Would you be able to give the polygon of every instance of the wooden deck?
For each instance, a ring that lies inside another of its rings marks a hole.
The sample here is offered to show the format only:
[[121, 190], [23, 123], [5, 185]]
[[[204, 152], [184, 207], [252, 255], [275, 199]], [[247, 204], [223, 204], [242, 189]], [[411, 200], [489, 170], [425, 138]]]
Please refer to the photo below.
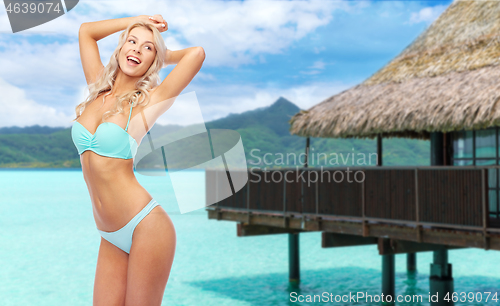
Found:
[[[264, 171], [253, 169], [249, 170], [247, 184], [233, 195], [207, 207], [209, 219], [225, 220], [238, 222], [238, 235], [251, 235], [289, 233], [307, 231], [323, 231], [324, 243], [330, 233], [399, 240], [411, 242], [445, 245], [451, 247], [470, 247], [500, 250], [500, 229], [496, 218], [489, 217], [488, 196], [489, 192], [488, 169], [495, 169], [500, 166], [473, 166], [467, 167], [437, 166], [415, 167], [385, 167], [291, 168]], [[206, 170], [207, 191], [215, 189], [222, 176], [231, 176], [228, 171]]]

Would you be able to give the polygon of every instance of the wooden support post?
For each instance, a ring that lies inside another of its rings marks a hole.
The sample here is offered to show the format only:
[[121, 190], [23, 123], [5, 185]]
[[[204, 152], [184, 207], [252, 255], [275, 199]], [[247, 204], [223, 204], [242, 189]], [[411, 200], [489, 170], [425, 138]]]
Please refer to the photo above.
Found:
[[[384, 296], [384, 301], [381, 305], [394, 305], [395, 295], [395, 254], [390, 254], [388, 255], [382, 255], [382, 293]], [[383, 154], [382, 142], [382, 138], [381, 134], [377, 134], [377, 166], [383, 166], [382, 152]], [[379, 250], [380, 248], [380, 243], [385, 244], [389, 243], [389, 239], [379, 239]], [[365, 230], [366, 224], [363, 224], [363, 233]], [[388, 300], [387, 296], [390, 296]]]
[[382, 166], [383, 162], [382, 157], [382, 138], [381, 134], [377, 134], [377, 166]]
[[444, 165], [443, 138], [443, 133], [439, 132], [433, 132], [430, 134], [431, 142], [431, 165], [434, 166], [440, 166]]
[[407, 272], [415, 272], [417, 269], [416, 257], [416, 253], [408, 253], [407, 256]]
[[[395, 295], [395, 254], [390, 254], [388, 255], [382, 255], [382, 293], [384, 296], [384, 301], [381, 305], [394, 305], [396, 296]], [[380, 239], [378, 243], [386, 244], [390, 244], [389, 239]]]
[[[303, 168], [305, 169], [303, 170], [297, 169], [297, 171], [302, 171], [303, 173], [308, 166], [309, 156], [310, 139], [308, 136], [306, 139], [305, 158]], [[300, 197], [301, 209], [300, 213], [302, 213], [303, 215], [305, 204], [305, 198], [304, 185], [305, 183], [302, 179], [300, 185], [301, 190]], [[317, 202], [316, 205], [317, 207]]]
[[367, 237], [369, 236], [369, 232], [368, 223], [366, 219], [366, 197], [365, 180], [363, 180], [362, 183], [361, 188], [362, 186], [362, 195], [361, 193], [362, 201], [362, 235], [363, 237]]
[[[484, 249], [487, 250], [490, 248], [490, 242], [489, 235], [487, 231], [488, 223], [487, 217], [489, 208], [486, 204], [486, 194], [487, 190], [486, 183], [488, 173], [488, 169], [481, 169], [482, 185], [482, 211], [483, 233], [483, 237]], [[496, 169], [495, 172], [497, 171]]]
[[[432, 296], [437, 294], [437, 298], [435, 300], [431, 299], [431, 305], [454, 305], [452, 297], [454, 287], [452, 273], [452, 266], [448, 262], [448, 251], [445, 249], [437, 251], [434, 251], [433, 258], [433, 263], [431, 264], [430, 285], [430, 295]], [[445, 300], [446, 295], [448, 295], [448, 299]]]
[[[434, 261], [430, 266], [430, 274], [429, 278], [430, 292], [431, 296], [437, 294], [438, 297], [435, 302], [432, 298], [431, 300], [431, 305], [454, 305], [454, 301], [449, 297], [448, 301], [443, 299], [447, 294], [450, 297], [453, 292], [452, 266], [448, 262], [448, 251], [445, 247], [441, 249], [434, 251], [433, 258], [434, 256]], [[444, 136], [442, 132], [431, 132], [430, 138], [431, 142], [431, 165], [435, 166], [438, 165], [445, 165], [446, 162], [444, 148], [445, 141], [444, 140]], [[475, 154], [475, 150], [473, 150], [473, 154]], [[475, 138], [473, 137], [473, 142]]]
[[306, 169], [308, 166], [309, 149], [310, 145], [310, 139], [308, 136], [306, 139], [306, 143], [305, 158], [304, 165], [303, 165]]
[[300, 268], [299, 237], [299, 233], [288, 233], [289, 243], [289, 282], [291, 286], [297, 286], [300, 282]]
[[415, 214], [416, 220], [416, 232], [417, 240], [418, 242], [422, 242], [422, 227], [420, 223], [420, 216], [419, 203], [419, 199], [418, 194], [419, 196], [418, 179], [419, 181], [418, 174], [418, 168], [416, 168], [415, 171], [415, 175], [414, 179], [415, 183], [415, 206], [416, 210]]
[[[297, 231], [295, 232], [291, 232], [288, 234], [289, 248], [289, 283], [292, 287], [296, 287], [300, 282], [300, 271], [299, 248], [299, 232]], [[309, 153], [310, 139], [308, 136], [306, 139], [305, 157], [304, 161], [303, 168], [307, 168], [309, 160]], [[300, 183], [301, 192], [301, 196], [300, 200], [301, 206], [301, 213], [303, 213], [305, 204], [304, 201], [304, 182]], [[286, 191], [284, 191], [284, 213], [285, 227], [289, 227], [289, 218], [286, 217]], [[301, 228], [305, 228], [305, 220], [303, 215]], [[306, 171], [304, 170], [297, 170], [300, 171]], [[285, 184], [286, 187], [286, 181]]]

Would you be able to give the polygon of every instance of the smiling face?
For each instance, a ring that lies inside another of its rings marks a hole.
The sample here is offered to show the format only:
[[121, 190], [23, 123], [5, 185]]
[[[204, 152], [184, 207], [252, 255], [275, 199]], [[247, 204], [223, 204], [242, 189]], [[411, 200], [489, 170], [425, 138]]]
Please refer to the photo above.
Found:
[[120, 69], [127, 75], [133, 77], [140, 77], [144, 75], [154, 61], [156, 54], [156, 50], [154, 44], [153, 45], [154, 37], [152, 31], [143, 27], [135, 27], [130, 32], [125, 42], [120, 51], [118, 61]]

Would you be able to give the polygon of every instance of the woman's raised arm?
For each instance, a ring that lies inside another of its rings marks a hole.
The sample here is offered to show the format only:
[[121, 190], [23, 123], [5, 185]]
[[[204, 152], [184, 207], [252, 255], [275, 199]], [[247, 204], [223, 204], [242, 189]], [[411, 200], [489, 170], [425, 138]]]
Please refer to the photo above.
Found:
[[166, 54], [165, 60], [167, 65], [176, 64], [189, 52], [194, 51], [200, 47], [190, 47], [183, 49], [174, 51], [172, 50], [167, 49]]
[[205, 59], [205, 53], [203, 48], [199, 46], [191, 47], [185, 49], [173, 51], [167, 49], [166, 54], [166, 64], [177, 64], [170, 73], [169, 73], [158, 87], [154, 89], [154, 92], [151, 98], [153, 104], [161, 102], [179, 95], [183, 90], [192, 80], [201, 68]]
[[[103, 68], [103, 65], [101, 61], [97, 43], [101, 39], [119, 31], [126, 29], [129, 24], [136, 21], [141, 21], [150, 22], [154, 24], [146, 14], [133, 17], [129, 17], [90, 22], [83, 23], [80, 27], [79, 32], [79, 38], [80, 56], [87, 84], [93, 83]], [[165, 28], [160, 28], [161, 24], [154, 25], [162, 32]]]

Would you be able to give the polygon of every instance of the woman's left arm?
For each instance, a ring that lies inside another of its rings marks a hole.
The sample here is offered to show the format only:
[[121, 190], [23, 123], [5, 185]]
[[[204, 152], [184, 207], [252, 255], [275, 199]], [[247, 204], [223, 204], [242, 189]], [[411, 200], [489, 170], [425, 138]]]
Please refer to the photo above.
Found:
[[195, 51], [196, 48], [201, 48], [199, 47], [190, 47], [183, 49], [174, 51], [167, 49], [165, 59], [166, 65], [177, 64], [183, 57], [185, 55], [189, 52]]
[[187, 85], [191, 82], [195, 75], [199, 72], [205, 59], [205, 53], [203, 47], [192, 47], [176, 51], [166, 50], [166, 64], [176, 64], [176, 67], [169, 73], [158, 87], [154, 91], [151, 98], [153, 104], [159, 102], [178, 96]]

